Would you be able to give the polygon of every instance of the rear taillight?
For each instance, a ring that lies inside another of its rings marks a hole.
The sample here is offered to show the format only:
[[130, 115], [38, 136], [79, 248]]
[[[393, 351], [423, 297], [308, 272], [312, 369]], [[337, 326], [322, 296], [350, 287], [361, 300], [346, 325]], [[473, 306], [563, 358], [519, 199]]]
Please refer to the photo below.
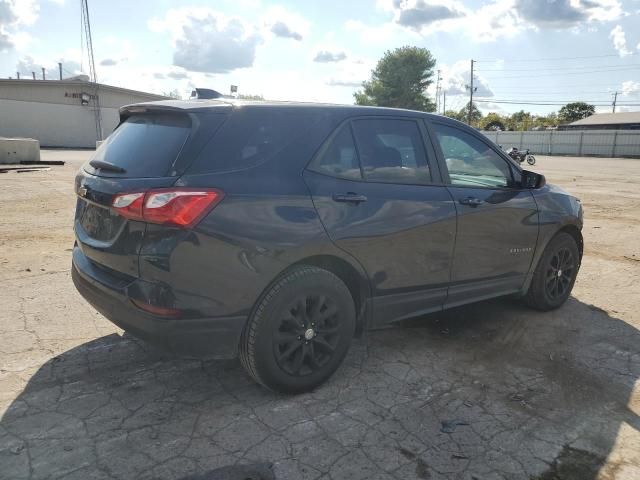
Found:
[[176, 188], [156, 189], [145, 192], [134, 192], [118, 194], [113, 197], [112, 208], [122, 216], [131, 219], [151, 223], [169, 225], [187, 228], [193, 226], [200, 220], [216, 205], [221, 201], [224, 195], [220, 190], [208, 189]]
[[151, 304], [140, 301], [139, 300], [131, 299], [131, 302], [138, 308], [154, 315], [168, 317], [178, 317], [182, 314], [181, 310], [173, 308], [156, 306]]

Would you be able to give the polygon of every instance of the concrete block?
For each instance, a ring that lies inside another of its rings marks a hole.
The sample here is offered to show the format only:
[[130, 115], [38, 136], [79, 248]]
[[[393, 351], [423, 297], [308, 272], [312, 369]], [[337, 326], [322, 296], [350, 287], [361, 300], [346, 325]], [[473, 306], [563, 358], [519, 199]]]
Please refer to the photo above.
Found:
[[40, 161], [40, 145], [39, 140], [27, 138], [4, 138], [0, 137], [0, 164], [17, 164], [24, 160], [33, 161]]

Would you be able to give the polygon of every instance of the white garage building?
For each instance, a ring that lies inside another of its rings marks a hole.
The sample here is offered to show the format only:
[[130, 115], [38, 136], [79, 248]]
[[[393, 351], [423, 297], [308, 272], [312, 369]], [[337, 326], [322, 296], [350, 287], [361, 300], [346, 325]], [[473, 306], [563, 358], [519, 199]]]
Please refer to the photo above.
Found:
[[63, 80], [0, 79], [0, 137], [24, 137], [38, 139], [42, 147], [94, 148], [98, 137], [96, 125], [96, 92], [99, 105], [102, 138], [107, 138], [119, 121], [118, 109], [122, 106], [133, 103], [166, 99], [163, 96], [106, 85], [89, 83], [86, 76], [81, 76]]

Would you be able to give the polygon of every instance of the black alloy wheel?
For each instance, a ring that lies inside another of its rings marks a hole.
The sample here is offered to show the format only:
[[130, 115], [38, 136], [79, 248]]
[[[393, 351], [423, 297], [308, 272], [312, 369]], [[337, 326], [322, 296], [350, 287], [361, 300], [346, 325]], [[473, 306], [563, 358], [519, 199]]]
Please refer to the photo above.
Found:
[[547, 311], [560, 307], [570, 295], [575, 282], [580, 265], [581, 258], [577, 243], [573, 236], [565, 232], [561, 232], [549, 241], [537, 265], [527, 292], [524, 297], [525, 304], [538, 310]]
[[251, 377], [262, 385], [275, 391], [286, 393], [302, 393], [316, 388], [329, 378], [339, 367], [347, 353], [356, 328], [356, 313], [354, 301], [350, 291], [341, 279], [329, 271], [311, 265], [299, 265], [293, 267], [275, 280], [266, 290], [258, 301], [242, 335], [239, 348], [241, 362]]
[[327, 296], [321, 295], [309, 294], [300, 297], [291, 305], [285, 311], [281, 318], [280, 325], [273, 339], [274, 352], [277, 363], [283, 370], [291, 375], [300, 376], [308, 375], [327, 364], [340, 341], [340, 325], [339, 314], [335, 305]]
[[561, 248], [555, 252], [551, 259], [546, 272], [546, 281], [545, 285], [548, 296], [552, 299], [556, 299], [564, 296], [572, 283], [575, 275], [575, 270], [576, 264], [571, 251], [567, 248]]

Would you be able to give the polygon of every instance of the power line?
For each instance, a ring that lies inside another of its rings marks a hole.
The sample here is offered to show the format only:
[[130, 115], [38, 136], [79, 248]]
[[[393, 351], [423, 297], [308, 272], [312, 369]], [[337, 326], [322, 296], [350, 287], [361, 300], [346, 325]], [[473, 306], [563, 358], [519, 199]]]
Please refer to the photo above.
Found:
[[[480, 103], [512, 104], [519, 105], [534, 105], [563, 106], [567, 103], [573, 103], [571, 102], [565, 102], [559, 103], [555, 101], [550, 101], [546, 102], [542, 101], [538, 102], [511, 100], [483, 99], [476, 99], [475, 102]], [[611, 103], [592, 102], [581, 100], [586, 103], [591, 104], [595, 106], [609, 106]], [[640, 103], [617, 103], [618, 106], [640, 106]]]
[[[535, 70], [536, 72], [541, 71], [555, 71], [578, 70], [584, 69], [605, 68], [632, 67], [640, 66], [640, 63], [634, 63], [636, 64], [616, 65], [595, 65], [573, 66], [575, 67], [566, 66], [554, 68], [540, 68], [536, 67]], [[533, 70], [531, 68], [519, 69], [503, 68], [505, 69], [481, 69], [481, 72], [504, 72], [508, 73], [512, 71], [520, 71], [524, 72]]]
[[[584, 101], [584, 97], [565, 97], [565, 99], [549, 98], [543, 100], [535, 99], [531, 99], [524, 97], [519, 97], [517, 96], [514, 98], [498, 96], [479, 96], [478, 99], [487, 100], [493, 99], [497, 99], [511, 101], [545, 101], [564, 102], [568, 102], [583, 101], [587, 103], [604, 103], [611, 104], [611, 100], [607, 98], [599, 99], [594, 99], [592, 98]], [[630, 102], [635, 103], [634, 99], [627, 102], [628, 103]]]
[[[550, 88], [566, 88], [571, 89], [575, 88], [606, 87], [612, 90], [620, 87], [620, 82], [615, 82], [618, 86], [612, 88], [612, 84], [611, 82], [599, 84], [594, 83], [585, 78], [588, 83], [559, 83], [558, 81], [564, 79], [561, 77], [550, 79], [552, 82], [551, 87], [547, 86], [542, 86], [538, 80], [534, 85], [528, 84], [524, 84], [524, 80], [521, 80], [516, 83], [512, 81], [506, 80], [508, 83], [506, 86], [498, 88], [523, 89], [536, 89], [547, 90]], [[491, 79], [491, 87], [497, 82], [500, 83], [500, 78]], [[572, 81], [575, 79], [567, 79]]]
[[[524, 59], [510, 60], [499, 59], [491, 60], [476, 60], [476, 62], [481, 63], [518, 63], [527, 62], [525, 63], [534, 62], [557, 61], [574, 60], [593, 59], [598, 58], [617, 57], [621, 58], [619, 54], [606, 54], [604, 55], [576, 56], [572, 57], [561, 57], [535, 58]], [[629, 55], [635, 55], [637, 54], [631, 51]]]
[[541, 88], [540, 90], [534, 91], [529, 87], [525, 90], [520, 87], [496, 87], [496, 90], [505, 91], [514, 91], [520, 94], [531, 95], [560, 95], [569, 94], [567, 95], [576, 94], [590, 94], [595, 95], [599, 94], [603, 95], [607, 95], [615, 91], [614, 87], [608, 90], [595, 90], [585, 91], [572, 89], [560, 90], [551, 90], [547, 87]]
[[[629, 66], [625, 66], [620, 68], [614, 69], [602, 69], [585, 71], [575, 72], [566, 72], [561, 75], [577, 75], [594, 74], [606, 72], [622, 72], [632, 70], [637, 70], [638, 67]], [[524, 78], [533, 78], [552, 77], [556, 77], [560, 74], [556, 73], [546, 73], [548, 74], [541, 73], [543, 74], [519, 75], [500, 75], [499, 79]], [[483, 73], [482, 71], [478, 73]]]

